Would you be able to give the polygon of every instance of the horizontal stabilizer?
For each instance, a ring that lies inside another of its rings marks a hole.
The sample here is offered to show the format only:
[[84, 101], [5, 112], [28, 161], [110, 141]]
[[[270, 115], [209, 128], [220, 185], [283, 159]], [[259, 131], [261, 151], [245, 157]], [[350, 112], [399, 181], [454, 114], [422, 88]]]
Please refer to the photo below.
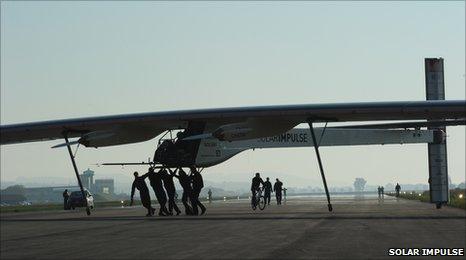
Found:
[[161, 165], [155, 166], [155, 164], [151, 162], [137, 162], [133, 163], [129, 162], [127, 163], [124, 162], [120, 163], [107, 163], [95, 164], [98, 166], [120, 166], [143, 165], [148, 165], [152, 167], [153, 168], [157, 169], [166, 168], [165, 166]]
[[154, 163], [150, 162], [133, 162], [135, 163], [129, 162], [123, 162], [121, 163], [105, 163], [99, 164], [97, 165], [108, 166], [113, 166], [118, 165], [122, 166], [129, 165], [154, 165]]

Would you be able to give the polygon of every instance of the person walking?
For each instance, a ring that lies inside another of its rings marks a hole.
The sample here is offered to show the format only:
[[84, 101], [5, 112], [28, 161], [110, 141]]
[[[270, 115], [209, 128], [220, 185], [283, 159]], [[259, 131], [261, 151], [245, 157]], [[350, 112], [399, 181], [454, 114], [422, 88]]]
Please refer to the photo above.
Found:
[[208, 193], [208, 197], [209, 205], [212, 201], [212, 193], [211, 189], [209, 189]]
[[64, 210], [69, 210], [69, 206], [68, 203], [70, 195], [69, 194], [67, 189], [65, 189], [63, 193], [64, 205]]
[[264, 194], [265, 204], [266, 202], [269, 206], [270, 204], [272, 188], [272, 185], [270, 181], [269, 182], [269, 177], [267, 177], [265, 182], [264, 183]]
[[398, 182], [396, 186], [395, 185], [396, 197], [399, 197], [401, 189], [401, 187]]
[[274, 185], [274, 191], [276, 196], [277, 204], [277, 205], [281, 205], [282, 195], [282, 188], [283, 184], [277, 177], [276, 182]]

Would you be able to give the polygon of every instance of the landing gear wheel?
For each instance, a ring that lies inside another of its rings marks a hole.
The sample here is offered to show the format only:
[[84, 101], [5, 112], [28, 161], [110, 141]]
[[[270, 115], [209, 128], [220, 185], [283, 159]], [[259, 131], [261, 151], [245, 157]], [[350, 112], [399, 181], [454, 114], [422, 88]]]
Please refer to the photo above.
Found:
[[439, 209], [443, 206], [442, 205], [441, 203], [436, 203], [436, 208]]
[[333, 210], [332, 205], [330, 204], [328, 204], [328, 208], [329, 212], [332, 212]]
[[259, 198], [259, 206], [260, 210], [264, 210], [266, 206], [265, 198], [262, 196]]
[[91, 215], [90, 209], [88, 208], [86, 208], [86, 213], [88, 216]]

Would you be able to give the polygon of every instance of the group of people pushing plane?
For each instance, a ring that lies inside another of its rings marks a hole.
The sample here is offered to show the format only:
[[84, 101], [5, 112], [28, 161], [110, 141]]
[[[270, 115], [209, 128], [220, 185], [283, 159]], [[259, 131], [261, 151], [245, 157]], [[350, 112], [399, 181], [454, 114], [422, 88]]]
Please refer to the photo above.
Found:
[[131, 192], [131, 205], [133, 204], [133, 200], [135, 189], [139, 189], [141, 202], [148, 212], [146, 216], [154, 216], [155, 210], [151, 205], [151, 201], [148, 188], [144, 179], [148, 178], [152, 188], [160, 205], [159, 216], [164, 216], [173, 215], [173, 209], [178, 216], [181, 212], [176, 203], [175, 197], [176, 193], [173, 178], [177, 178], [180, 184], [183, 189], [182, 200], [185, 210], [186, 215], [199, 215], [199, 209], [201, 210], [200, 215], [204, 214], [206, 210], [205, 206], [199, 201], [199, 195], [204, 185], [202, 176], [195, 167], [190, 167], [190, 176], [181, 168], [179, 168], [174, 171], [168, 168], [161, 168], [157, 173], [153, 167], [150, 167], [147, 173], [141, 176], [139, 176], [138, 172], [134, 172], [134, 179]]

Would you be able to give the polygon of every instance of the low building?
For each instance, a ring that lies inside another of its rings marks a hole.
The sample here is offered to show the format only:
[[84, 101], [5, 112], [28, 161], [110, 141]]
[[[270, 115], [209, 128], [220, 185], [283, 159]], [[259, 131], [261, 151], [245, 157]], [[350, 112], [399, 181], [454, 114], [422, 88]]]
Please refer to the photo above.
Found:
[[115, 189], [114, 188], [114, 180], [112, 179], [94, 179], [95, 172], [88, 168], [88, 169], [83, 172], [84, 173], [80, 175], [80, 178], [84, 187], [93, 193], [114, 194]]
[[112, 179], [96, 179], [94, 185], [94, 190], [92, 190], [96, 193], [113, 194], [114, 194], [114, 180]]

